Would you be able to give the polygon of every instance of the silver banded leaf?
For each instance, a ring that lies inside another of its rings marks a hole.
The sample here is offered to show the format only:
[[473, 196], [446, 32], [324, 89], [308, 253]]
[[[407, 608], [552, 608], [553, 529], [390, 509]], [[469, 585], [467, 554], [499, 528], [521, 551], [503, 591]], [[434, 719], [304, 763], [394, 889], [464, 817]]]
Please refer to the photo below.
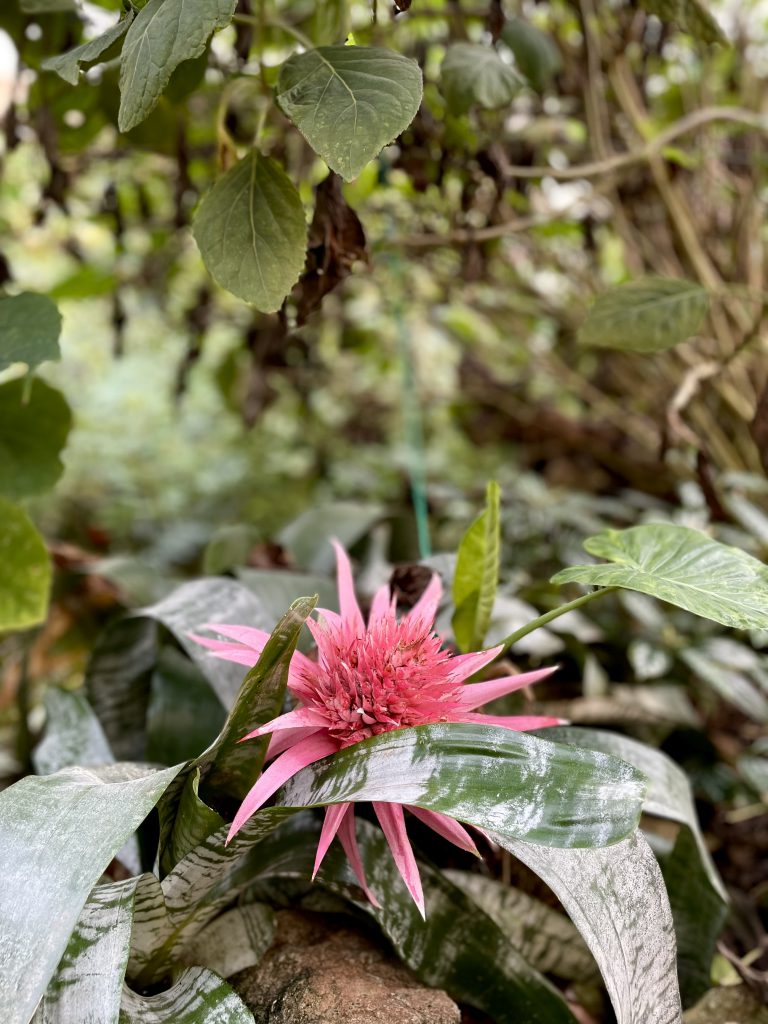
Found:
[[65, 953], [33, 1019], [32, 1024], [101, 1024], [118, 1020], [125, 973], [129, 955], [133, 917], [133, 903], [139, 878], [131, 878], [126, 880], [97, 886], [89, 896], [70, 938]]
[[681, 343], [699, 332], [709, 306], [709, 294], [700, 285], [680, 279], [646, 278], [619, 286], [599, 296], [578, 331], [578, 340], [585, 345], [648, 353], [662, 351]]
[[47, 614], [51, 576], [51, 563], [45, 543], [24, 510], [0, 497], [0, 602], [0, 632], [25, 629], [44, 621]]
[[255, 1024], [253, 1015], [233, 989], [220, 977], [206, 968], [195, 966], [184, 971], [172, 987], [153, 996], [141, 996], [126, 987], [124, 991], [118, 1024], [212, 1024]]
[[194, 220], [193, 232], [207, 270], [222, 287], [264, 312], [274, 312], [279, 309], [304, 268], [307, 234], [307, 226], [299, 193], [278, 163], [253, 151], [218, 180], [202, 200]]
[[80, 73], [80, 65], [97, 60], [103, 54], [126, 33], [134, 17], [134, 9], [129, 7], [124, 16], [116, 23], [95, 39], [90, 40], [62, 54], [49, 58], [42, 63], [42, 69], [56, 72], [60, 77], [72, 85], [78, 85]]
[[522, 86], [521, 80], [512, 66], [504, 62], [497, 51], [492, 47], [476, 43], [456, 43], [449, 47], [442, 63], [440, 77], [440, 88], [451, 110], [458, 114], [464, 113], [474, 106], [479, 106], [485, 109], [497, 109], [509, 105]]
[[407, 128], [418, 111], [422, 96], [422, 75], [417, 63], [396, 52], [380, 48], [355, 46], [326, 46], [292, 56], [281, 68], [276, 91], [277, 103], [328, 166], [347, 180], [355, 178], [368, 162]]
[[31, 371], [46, 360], [58, 360], [60, 356], [59, 337], [61, 329], [61, 316], [54, 302], [44, 295], [24, 291], [20, 295], [0, 297], [0, 372], [16, 362], [25, 362]]
[[177, 66], [183, 62], [202, 55], [211, 34], [230, 23], [237, 0], [150, 0], [139, 12], [128, 31], [122, 53], [120, 73], [120, 88], [121, 96], [118, 120], [120, 131], [127, 132], [144, 120], [156, 104]]
[[100, 770], [72, 768], [44, 777], [27, 777], [0, 794], [0, 870], [4, 882], [0, 890], [0, 1019], [6, 1024], [27, 1024], [62, 957], [86, 899], [105, 868], [150, 811], [179, 769], [175, 767], [158, 772], [134, 765], [114, 765]]
[[615, 1011], [617, 1024], [679, 1024], [682, 1018], [676, 968], [676, 949], [672, 916], [661, 873], [650, 847], [638, 831], [614, 846], [591, 850], [553, 849], [522, 842], [497, 833], [490, 837], [522, 861], [545, 881], [559, 899], [590, 948], [601, 971]]
[[279, 791], [275, 802], [284, 807], [314, 806], [347, 801], [382, 801], [415, 805], [440, 812], [483, 829], [501, 830], [524, 840], [556, 846], [598, 846], [617, 842], [635, 829], [644, 792], [643, 776], [624, 762], [603, 753], [570, 748], [501, 727], [450, 723], [394, 730], [349, 747], [302, 770]]
[[217, 918], [187, 945], [183, 953], [182, 960], [190, 965], [202, 964], [225, 978], [258, 963], [273, 941], [276, 928], [275, 911], [267, 905], [255, 903], [234, 908]]
[[63, 768], [77, 765], [84, 767], [113, 763], [114, 759], [109, 744], [97, 717], [83, 693], [70, 691], [51, 686], [45, 693], [46, 722], [45, 735], [31, 754], [36, 773], [40, 775], [52, 774]]
[[638, 526], [623, 530], [608, 530], [586, 540], [584, 546], [588, 553], [615, 563], [577, 566], [560, 571], [551, 580], [558, 584], [574, 582], [597, 586], [625, 588], [647, 594], [729, 627], [741, 629], [768, 629], [768, 567], [743, 551], [715, 541], [697, 530], [677, 525], [658, 523]]

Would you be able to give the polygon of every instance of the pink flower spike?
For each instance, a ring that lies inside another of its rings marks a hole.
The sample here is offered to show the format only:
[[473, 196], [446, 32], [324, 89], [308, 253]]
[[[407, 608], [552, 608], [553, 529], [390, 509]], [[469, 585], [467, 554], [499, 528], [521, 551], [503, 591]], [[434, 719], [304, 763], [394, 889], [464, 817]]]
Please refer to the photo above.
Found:
[[229, 830], [226, 842], [230, 842], [243, 826], [277, 789], [295, 774], [305, 767], [336, 751], [339, 747], [326, 735], [313, 734], [302, 740], [279, 756], [262, 774], [244, 799]]
[[216, 641], [190, 633], [188, 637], [200, 645], [209, 649], [214, 657], [250, 667], [255, 666], [261, 653], [255, 651], [251, 648], [241, 645], [224, 641]]
[[205, 623], [203, 628], [211, 630], [260, 652], [262, 651], [270, 637], [269, 632], [251, 627], [227, 624]]
[[325, 817], [318, 844], [312, 875], [313, 881], [329, 847], [340, 827], [345, 816], [352, 812], [352, 803], [340, 803], [342, 804], [329, 805], [326, 809]]
[[472, 676], [494, 660], [503, 650], [503, 644], [485, 651], [455, 656], [450, 660], [451, 678], [454, 682], [460, 682]]
[[298, 741], [318, 732], [319, 730], [314, 727], [307, 727], [280, 731], [271, 736], [265, 757], [266, 761], [272, 760], [284, 751], [298, 743]]
[[461, 692], [460, 701], [467, 711], [533, 684], [555, 672], [559, 666], [554, 666], [539, 670], [495, 679], [484, 682], [465, 685]]
[[415, 806], [405, 805], [410, 812], [439, 835], [454, 845], [480, 858], [480, 855], [474, 842], [464, 827], [453, 819], [443, 814]]
[[391, 613], [391, 594], [389, 582], [377, 589], [370, 608], [368, 627], [370, 629]]
[[356, 838], [354, 810], [343, 817], [338, 832], [338, 837], [358, 881], [366, 897], [374, 907], [380, 909], [381, 905], [372, 891], [368, 886]]
[[567, 724], [563, 719], [547, 716], [496, 716], [470, 712], [457, 717], [456, 721], [474, 724], [492, 725], [499, 726], [516, 731], [525, 731]]
[[427, 587], [417, 602], [404, 618], [408, 620], [421, 620], [428, 626], [432, 627], [442, 595], [443, 590], [441, 578], [438, 574], [434, 573]]
[[327, 717], [319, 711], [312, 708], [301, 707], [282, 715], [264, 724], [241, 738], [240, 742], [256, 737], [280, 731], [310, 726], [314, 728], [318, 728], [327, 725]]
[[347, 624], [351, 626], [355, 635], [362, 636], [365, 631], [364, 621], [355, 594], [352, 573], [350, 562], [346, 552], [337, 539], [332, 541], [336, 553], [337, 565], [337, 583], [341, 616]]
[[397, 867], [423, 919], [426, 917], [423, 892], [420, 877], [411, 845], [407, 835], [402, 805], [382, 802], [373, 802], [373, 807], [381, 826]]

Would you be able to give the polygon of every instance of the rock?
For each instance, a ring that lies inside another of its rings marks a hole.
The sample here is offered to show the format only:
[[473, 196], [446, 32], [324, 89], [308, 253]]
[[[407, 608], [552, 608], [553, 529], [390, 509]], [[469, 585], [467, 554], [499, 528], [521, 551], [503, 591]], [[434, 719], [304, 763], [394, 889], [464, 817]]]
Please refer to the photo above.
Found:
[[254, 1013], [257, 1024], [460, 1024], [460, 1010], [444, 992], [422, 986], [401, 963], [347, 923], [332, 929], [324, 916], [287, 910], [278, 912], [276, 940], [258, 965], [235, 974], [229, 981]]
[[746, 986], [740, 985], [732, 987], [723, 987], [710, 990], [695, 1006], [684, 1014], [684, 1024], [768, 1024], [768, 1011]]

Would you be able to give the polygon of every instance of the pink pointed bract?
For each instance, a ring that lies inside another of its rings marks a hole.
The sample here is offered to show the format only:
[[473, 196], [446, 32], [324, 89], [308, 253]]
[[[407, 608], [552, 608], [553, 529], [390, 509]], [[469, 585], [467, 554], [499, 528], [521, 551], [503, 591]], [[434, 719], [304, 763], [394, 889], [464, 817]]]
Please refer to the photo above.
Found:
[[[483, 722], [520, 731], [558, 724], [560, 719], [536, 716], [486, 716], [474, 712], [478, 706], [536, 682], [554, 670], [550, 668], [474, 684], [465, 681], [491, 662], [503, 648], [455, 656], [442, 649], [441, 640], [434, 631], [434, 621], [443, 588], [436, 574], [414, 608], [398, 620], [387, 584], [374, 595], [367, 626], [356, 600], [348, 555], [335, 541], [340, 614], [320, 609], [318, 621], [307, 621], [318, 648], [316, 661], [298, 652], [291, 660], [288, 686], [297, 703], [295, 709], [250, 732], [244, 739], [272, 734], [267, 756], [272, 761], [245, 798], [230, 828], [228, 842], [288, 778], [321, 758], [383, 732], [425, 724], [453, 722]], [[374, 808], [398, 869], [423, 916], [424, 904], [418, 871], [406, 830], [402, 804], [375, 803]], [[228, 638], [224, 641], [194, 636], [216, 656], [245, 665], [255, 665], [270, 635], [266, 632], [241, 626], [208, 623], [206, 627]], [[355, 836], [352, 804], [328, 806], [318, 849], [315, 874], [334, 836], [339, 838], [368, 899], [377, 902], [365, 878]], [[418, 808], [407, 809], [445, 838], [464, 849], [476, 852], [474, 842], [462, 825], [447, 816]]]

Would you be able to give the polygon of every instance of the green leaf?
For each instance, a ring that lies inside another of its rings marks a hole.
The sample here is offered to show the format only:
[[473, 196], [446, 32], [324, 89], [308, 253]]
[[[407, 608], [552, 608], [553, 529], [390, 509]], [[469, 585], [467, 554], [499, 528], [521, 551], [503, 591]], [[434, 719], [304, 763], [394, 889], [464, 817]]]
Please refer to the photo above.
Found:
[[278, 536], [279, 543], [286, 547], [299, 567], [319, 573], [330, 573], [333, 569], [335, 562], [333, 549], [330, 542], [331, 538], [336, 538], [348, 549], [365, 536], [374, 525], [384, 517], [383, 507], [377, 505], [338, 501], [310, 508], [284, 527]]
[[673, 22], [683, 31], [706, 43], [728, 43], [714, 18], [699, 0], [640, 0], [640, 6], [664, 22]]
[[520, 89], [521, 81], [513, 67], [505, 62], [494, 48], [478, 43], [456, 43], [449, 47], [443, 60], [440, 77], [440, 89], [451, 110], [458, 114], [464, 113], [476, 105], [486, 109], [496, 109], [508, 106]]
[[270, 906], [254, 903], [236, 907], [217, 918], [186, 946], [183, 953], [183, 961], [191, 965], [202, 964], [221, 976], [227, 978], [240, 971], [257, 964], [272, 944], [276, 929], [275, 913]]
[[452, 593], [455, 610], [452, 621], [453, 632], [460, 650], [465, 652], [481, 648], [490, 625], [498, 583], [500, 556], [500, 490], [497, 482], [493, 481], [488, 484], [485, 510], [468, 529], [461, 541], [452, 586]]
[[23, 510], [0, 498], [0, 632], [25, 629], [44, 621], [47, 614], [51, 575], [51, 565], [45, 543]]
[[234, 805], [234, 811], [260, 775], [270, 737], [266, 736], [244, 744], [240, 741], [249, 732], [280, 714], [285, 694], [290, 664], [302, 627], [316, 604], [316, 598], [301, 598], [295, 602], [274, 629], [257, 663], [248, 673], [221, 732], [212, 745], [195, 761], [201, 768], [204, 797], [212, 802]]
[[212, 1024], [255, 1024], [253, 1015], [233, 989], [220, 977], [206, 968], [195, 966], [184, 971], [173, 986], [153, 996], [141, 996], [127, 987], [124, 991], [122, 1005], [120, 1011], [119, 1024]]
[[25, 291], [17, 296], [0, 297], [0, 371], [17, 362], [26, 363], [31, 371], [44, 361], [60, 359], [59, 337], [61, 329], [61, 316], [54, 302], [46, 296]]
[[741, 550], [716, 542], [697, 530], [677, 525], [661, 523], [638, 526], [619, 531], [609, 530], [585, 540], [584, 546], [588, 553], [615, 563], [611, 565], [585, 565], [566, 568], [551, 578], [557, 584], [574, 582], [603, 587], [619, 587], [641, 592], [668, 602], [703, 617], [737, 629], [768, 629], [768, 567]]
[[542, 93], [551, 85], [553, 80], [562, 68], [562, 61], [559, 50], [551, 38], [522, 18], [512, 17], [506, 20], [502, 29], [500, 38], [511, 50], [515, 58], [516, 67], [536, 91]]
[[31, 380], [31, 389], [25, 379], [16, 379], [0, 386], [0, 495], [14, 499], [41, 493], [53, 487], [65, 468], [59, 457], [67, 439], [72, 420], [69, 406], [61, 393], [38, 379]]
[[378, 153], [408, 127], [418, 110], [422, 96], [422, 78], [420, 69], [415, 62], [395, 52], [380, 48], [352, 46], [326, 46], [291, 56], [281, 69], [276, 90], [277, 103], [328, 166], [347, 180], [355, 178]]
[[570, 847], [598, 846], [617, 842], [633, 830], [637, 822], [645, 785], [639, 772], [620, 760], [598, 753], [566, 747], [497, 726], [452, 723], [395, 730], [351, 746], [302, 770], [279, 791], [275, 802], [284, 807], [312, 806], [349, 801], [390, 801], [432, 809], [483, 829], [493, 828], [533, 843]]
[[31, 1024], [70, 1024], [89, 1021], [114, 1021], [118, 1019], [130, 946], [134, 899], [139, 878], [135, 877], [123, 881], [100, 885], [93, 889], [81, 913], [62, 958]]
[[[162, 875], [168, 874], [172, 867], [224, 825], [224, 821], [220, 815], [203, 801], [199, 794], [200, 776], [200, 769], [196, 768], [187, 774], [178, 804], [174, 801], [171, 809], [165, 808], [161, 806], [161, 822], [172, 809], [174, 820], [161, 831], [160, 868]], [[175, 795], [169, 789], [166, 794], [170, 797]], [[162, 835], [163, 831], [167, 831], [167, 835]]]
[[100, 57], [116, 42], [124, 36], [134, 17], [133, 8], [129, 8], [124, 17], [99, 36], [72, 49], [63, 54], [51, 57], [42, 62], [41, 69], [55, 72], [63, 79], [75, 87], [79, 83], [80, 73], [80, 65], [94, 61]]
[[36, 772], [40, 775], [52, 774], [66, 767], [104, 765], [114, 761], [108, 741], [94, 712], [82, 691], [74, 692], [51, 686], [45, 693], [46, 725], [44, 737], [34, 750], [32, 756]]
[[675, 941], [672, 916], [661, 873], [650, 848], [638, 831], [619, 843], [598, 849], [554, 849], [519, 841], [503, 834], [492, 834], [491, 838], [519, 859], [544, 880], [555, 893], [590, 948], [603, 976], [619, 1024], [672, 1024], [680, 1021], [680, 998], [676, 976]]
[[200, 203], [194, 222], [193, 233], [207, 269], [221, 286], [264, 312], [277, 311], [304, 267], [307, 231], [303, 207], [297, 190], [278, 163], [253, 151], [216, 182]]
[[0, 870], [4, 882], [0, 889], [0, 918], [4, 922], [0, 939], [0, 1018], [7, 1024], [27, 1024], [60, 961], [89, 893], [116, 853], [144, 819], [178, 771], [177, 767], [158, 772], [133, 765], [115, 765], [100, 769], [69, 768], [48, 777], [27, 777], [0, 794]]
[[174, 647], [165, 646], [161, 649], [151, 680], [147, 717], [146, 758], [151, 762], [170, 765], [189, 760], [197, 756], [214, 740], [223, 724], [226, 716], [225, 710], [198, 666]]
[[20, 10], [24, 13], [33, 15], [37, 14], [48, 13], [68, 12], [76, 10], [75, 0], [19, 0], [19, 4]]
[[228, 25], [234, 12], [237, 0], [149, 0], [136, 17], [128, 31], [123, 49], [120, 70], [120, 88], [121, 96], [118, 123], [121, 132], [128, 132], [142, 121], [154, 107], [178, 65], [202, 54], [212, 33]]
[[579, 329], [578, 338], [583, 345], [614, 348], [622, 350], [649, 353], [666, 350], [684, 341], [699, 332], [709, 306], [709, 294], [700, 285], [683, 280], [650, 277], [619, 286], [599, 296]]

